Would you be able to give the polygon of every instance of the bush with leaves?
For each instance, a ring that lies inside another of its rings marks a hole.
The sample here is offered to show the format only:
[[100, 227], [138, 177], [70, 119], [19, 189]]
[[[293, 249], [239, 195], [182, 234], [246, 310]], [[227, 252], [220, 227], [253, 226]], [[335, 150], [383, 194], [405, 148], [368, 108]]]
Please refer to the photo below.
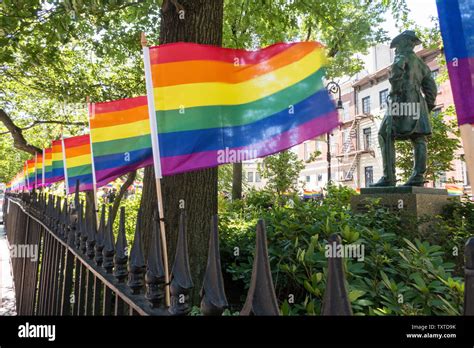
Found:
[[[454, 273], [455, 265], [452, 261], [451, 250], [445, 245], [435, 245], [415, 229], [411, 231], [404, 230], [400, 215], [388, 211], [376, 202], [369, 203], [364, 214], [354, 214], [350, 209], [349, 202], [353, 191], [347, 188], [330, 186], [323, 202], [295, 200], [291, 203], [273, 205], [269, 210], [243, 204], [237, 212], [228, 211], [220, 216], [222, 263], [224, 269], [233, 279], [232, 285], [244, 289], [249, 288], [255, 245], [255, 227], [258, 217], [265, 220], [267, 228], [268, 249], [273, 279], [282, 314], [289, 315], [320, 315], [327, 277], [327, 259], [324, 253], [328, 237], [334, 233], [340, 233], [343, 243], [364, 246], [364, 257], [362, 262], [352, 259], [344, 260], [353, 312], [357, 315], [456, 315], [461, 313], [464, 287], [462, 279]], [[240, 306], [244, 301], [246, 291], [242, 291]], [[459, 238], [467, 238], [466, 234], [460, 233]], [[462, 210], [459, 206], [455, 211], [460, 214]]]

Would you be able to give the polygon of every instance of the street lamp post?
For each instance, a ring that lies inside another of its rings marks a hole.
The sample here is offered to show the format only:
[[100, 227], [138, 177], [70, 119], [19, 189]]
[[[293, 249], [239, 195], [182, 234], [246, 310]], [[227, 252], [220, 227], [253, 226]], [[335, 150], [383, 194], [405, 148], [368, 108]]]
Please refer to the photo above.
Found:
[[[336, 106], [336, 110], [342, 110], [343, 108], [341, 94], [341, 89], [339, 85], [339, 84], [334, 81], [330, 81], [326, 86], [326, 88], [330, 94], [334, 94], [334, 95], [338, 94], [338, 98]], [[331, 182], [331, 170], [332, 172], [331, 163], [331, 156], [330, 139], [331, 133], [327, 132], [327, 161], [328, 165], [327, 170], [328, 180], [328, 184], [332, 183]]]

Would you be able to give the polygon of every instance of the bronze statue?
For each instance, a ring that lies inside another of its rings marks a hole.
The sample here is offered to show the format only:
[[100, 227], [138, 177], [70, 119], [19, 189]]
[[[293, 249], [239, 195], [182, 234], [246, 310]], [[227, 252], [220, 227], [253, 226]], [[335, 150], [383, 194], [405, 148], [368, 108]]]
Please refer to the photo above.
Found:
[[427, 151], [426, 139], [431, 133], [431, 125], [429, 116], [435, 105], [437, 90], [436, 84], [427, 65], [413, 51], [414, 47], [421, 43], [413, 31], [408, 30], [403, 32], [393, 39], [390, 47], [395, 49], [395, 55], [389, 79], [391, 86], [387, 110], [381, 124], [379, 132], [379, 143], [382, 151], [383, 167], [383, 177], [371, 187], [396, 186], [395, 163], [395, 140], [410, 140], [414, 148], [414, 163], [413, 172], [409, 179], [403, 186], [423, 186], [426, 169]]

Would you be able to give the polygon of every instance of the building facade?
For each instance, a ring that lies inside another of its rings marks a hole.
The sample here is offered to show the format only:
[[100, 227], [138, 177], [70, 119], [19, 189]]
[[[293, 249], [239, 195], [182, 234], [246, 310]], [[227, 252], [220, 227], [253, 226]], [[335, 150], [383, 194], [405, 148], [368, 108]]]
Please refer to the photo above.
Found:
[[[378, 45], [371, 48], [368, 54], [360, 57], [364, 62], [365, 69], [353, 77], [344, 79], [340, 84], [343, 110], [339, 110], [340, 126], [329, 135], [324, 135], [312, 140], [307, 141], [291, 149], [302, 160], [308, 161], [317, 150], [318, 156], [312, 161], [307, 163], [300, 177], [300, 187], [309, 190], [320, 190], [328, 183], [328, 160], [330, 156], [331, 172], [331, 181], [355, 188], [367, 187], [382, 176], [382, 159], [377, 135], [379, 127], [385, 112], [387, 99], [390, 90], [389, 75], [390, 69], [394, 56], [394, 51], [386, 45]], [[454, 182], [469, 188], [465, 163], [462, 159], [463, 153], [461, 148], [452, 164], [453, 170], [443, 174], [437, 182], [427, 184], [428, 186], [443, 187], [446, 182]], [[261, 188], [265, 186], [265, 181], [258, 174], [258, 164], [260, 160], [244, 162], [244, 177], [250, 187]], [[454, 104], [449, 81], [449, 79], [438, 85], [437, 105], [433, 112], [443, 111], [447, 107]], [[428, 50], [417, 47], [416, 52], [419, 57], [423, 59], [430, 68], [434, 77], [438, 76], [440, 67], [437, 62], [437, 57], [442, 53], [438, 50]], [[328, 156], [328, 145], [330, 152]]]

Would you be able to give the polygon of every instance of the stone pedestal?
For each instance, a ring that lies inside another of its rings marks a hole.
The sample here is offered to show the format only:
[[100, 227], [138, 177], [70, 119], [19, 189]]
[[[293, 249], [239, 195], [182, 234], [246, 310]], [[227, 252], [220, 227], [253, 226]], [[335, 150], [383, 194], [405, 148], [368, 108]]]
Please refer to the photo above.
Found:
[[[387, 208], [391, 211], [396, 211], [401, 213], [402, 219], [412, 225], [415, 219], [428, 216], [433, 216], [442, 213], [444, 207], [453, 197], [448, 196], [447, 190], [443, 189], [419, 187], [385, 187], [361, 188], [361, 195], [356, 195], [351, 198], [351, 207], [354, 212], [363, 212], [367, 211], [366, 205], [368, 199], [380, 199], [381, 205]], [[423, 230], [428, 227], [426, 223], [419, 227]]]

